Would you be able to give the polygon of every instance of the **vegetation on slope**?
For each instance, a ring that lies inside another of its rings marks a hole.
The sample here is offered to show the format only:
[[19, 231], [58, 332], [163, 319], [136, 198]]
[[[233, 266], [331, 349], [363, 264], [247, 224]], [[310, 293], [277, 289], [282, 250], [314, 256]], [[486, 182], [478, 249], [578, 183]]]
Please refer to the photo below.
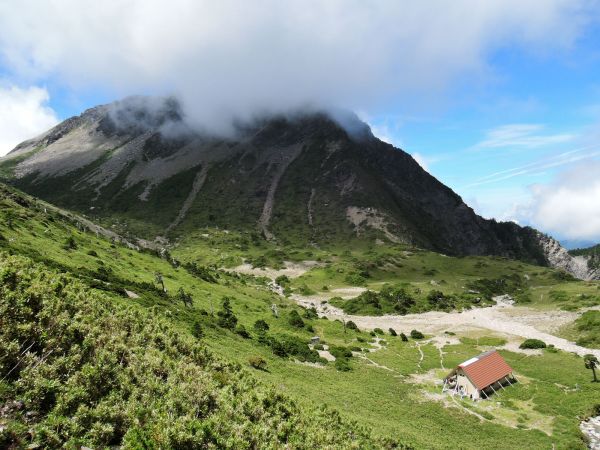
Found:
[[158, 315], [132, 307], [123, 307], [88, 289], [70, 276], [49, 271], [27, 259], [1, 253], [0, 258], [0, 396], [0, 446], [27, 446], [60, 447], [122, 445], [126, 448], [259, 448], [286, 446], [301, 448], [336, 448], [399, 447], [394, 443], [374, 441], [364, 429], [342, 421], [337, 413], [323, 409], [305, 410], [293, 401], [258, 383], [236, 364], [224, 363], [202, 345], [176, 331]]
[[574, 339], [578, 345], [591, 348], [600, 348], [600, 311], [595, 310], [585, 312], [569, 326], [568, 326], [565, 334], [570, 338]]
[[[450, 333], [444, 346], [438, 349], [428, 338], [404, 341], [400, 336], [410, 334], [410, 329], [396, 328], [397, 336], [386, 333], [379, 342], [365, 330], [344, 329], [343, 322], [315, 318], [311, 313], [269, 290], [266, 278], [230, 273], [221, 268], [237, 266], [246, 258], [266, 267], [285, 266], [285, 261], [314, 260], [319, 264], [300, 277], [289, 276], [289, 289], [295, 293], [314, 291], [319, 295], [336, 296], [335, 289], [352, 287], [357, 274], [365, 287], [378, 292], [384, 284], [407, 283], [418, 303], [425, 304], [429, 291], [438, 289], [448, 295], [465, 292], [467, 282], [482, 279], [496, 280], [502, 274], [521, 274], [531, 296], [531, 308], [580, 308], [598, 304], [598, 284], [559, 279], [552, 270], [500, 258], [469, 257], [452, 258], [399, 245], [384, 246], [357, 244], [350, 248], [327, 248], [277, 246], [249, 234], [207, 227], [170, 247], [171, 254], [139, 251], [96, 235], [78, 221], [59, 214], [46, 204], [9, 189], [0, 191], [0, 245], [7, 252], [24, 255], [85, 285], [111, 311], [127, 304], [130, 311], [149, 309], [142, 317], [163, 319], [185, 342], [196, 334], [212, 354], [248, 368], [262, 383], [288, 395], [301, 411], [312, 411], [326, 405], [339, 411], [341, 417], [373, 430], [373, 436], [396, 437], [419, 448], [542, 448], [585, 448], [578, 429], [579, 420], [597, 401], [600, 384], [590, 383], [591, 375], [580, 358], [564, 352], [545, 350], [538, 357], [500, 350], [522, 382], [503, 392], [491, 402], [460, 402], [460, 406], [439, 395], [441, 390], [435, 383], [453, 366], [493, 346], [503, 346], [503, 339]], [[321, 348], [328, 345], [340, 358], [341, 363], [310, 362], [314, 355], [306, 344], [312, 336], [319, 336]], [[220, 322], [224, 296], [231, 300], [229, 308], [237, 320], [232, 330], [230, 320]], [[298, 311], [305, 327], [289, 324], [291, 311]], [[186, 305], [178, 294], [181, 287], [192, 302]], [[157, 272], [161, 276], [167, 291], [166, 295], [156, 277]], [[241, 324], [250, 338], [238, 333]], [[278, 317], [270, 308], [275, 303]], [[469, 412], [486, 416], [482, 420]], [[284, 348], [285, 356], [277, 355]]]

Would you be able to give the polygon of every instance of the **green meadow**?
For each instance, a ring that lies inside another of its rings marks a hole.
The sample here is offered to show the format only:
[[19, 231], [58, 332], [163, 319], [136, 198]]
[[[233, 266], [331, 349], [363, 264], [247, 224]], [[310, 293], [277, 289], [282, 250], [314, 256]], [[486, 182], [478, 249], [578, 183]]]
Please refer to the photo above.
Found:
[[[581, 357], [551, 348], [527, 353], [500, 350], [515, 372], [519, 383], [478, 404], [442, 395], [440, 380], [455, 365], [483, 351], [505, 344], [505, 336], [468, 333], [403, 341], [400, 336], [347, 329], [341, 322], [318, 317], [297, 305], [288, 294], [312, 293], [333, 298], [335, 289], [359, 286], [379, 294], [385, 285], [403, 289], [414, 301], [407, 312], [479, 307], [493, 303], [490, 297], [504, 293], [513, 295], [519, 304], [544, 311], [551, 309], [578, 311], [600, 304], [599, 283], [578, 281], [558, 271], [500, 258], [475, 257], [453, 258], [404, 246], [360, 243], [354, 248], [298, 248], [267, 243], [254, 233], [235, 233], [220, 229], [204, 229], [177, 240], [168, 253], [132, 248], [87, 229], [75, 216], [68, 216], [53, 207], [4, 186], [0, 190], [0, 249], [4, 265], [16, 264], [13, 254], [26, 259], [18, 264], [40, 263], [48, 273], [65, 275], [79, 286], [77, 306], [86, 315], [81, 296], [97, 303], [99, 297], [132, 313], [129, 320], [158, 320], [193, 346], [198, 344], [214, 355], [259, 384], [257, 392], [271, 389], [295, 405], [293, 410], [308, 435], [326, 422], [316, 410], [337, 411], [342, 421], [335, 428], [342, 435], [354, 428], [357, 440], [327, 437], [317, 443], [326, 448], [364, 448], [365, 436], [382, 438], [373, 446], [391, 445], [392, 440], [416, 448], [455, 448], [574, 449], [587, 447], [577, 425], [600, 404], [600, 383], [593, 383]], [[283, 296], [271, 291], [268, 278], [234, 273], [231, 269], [245, 262], [257, 267], [282, 268], [288, 262], [314, 261], [316, 265], [297, 277], [290, 277]], [[596, 348], [597, 316], [585, 313], [580, 322], [571, 324], [563, 333]], [[322, 345], [339, 355], [336, 361], [325, 361], [307, 346], [312, 336], [318, 336]], [[378, 314], [372, 303], [340, 298], [339, 307], [353, 301], [357, 313]], [[432, 290], [456, 301], [441, 305], [429, 300]], [[55, 432], [60, 425], [57, 417], [39, 421]], [[80, 442], [95, 445], [106, 441], [83, 434]], [[179, 371], [176, 354], [170, 354], [168, 371]], [[7, 384], [1, 384], [0, 401], [9, 397]], [[269, 329], [257, 329], [256, 321], [264, 321]], [[176, 443], [164, 434], [165, 448]], [[190, 434], [191, 419], [180, 432]], [[225, 417], [232, 412], [215, 412], [215, 417]], [[230, 389], [245, 385], [246, 381], [235, 382]], [[226, 297], [232, 310], [222, 306]], [[149, 430], [142, 427], [138, 440]], [[239, 421], [253, 420], [250, 413]], [[299, 446], [308, 442], [297, 436]], [[395, 330], [408, 335], [411, 330]]]

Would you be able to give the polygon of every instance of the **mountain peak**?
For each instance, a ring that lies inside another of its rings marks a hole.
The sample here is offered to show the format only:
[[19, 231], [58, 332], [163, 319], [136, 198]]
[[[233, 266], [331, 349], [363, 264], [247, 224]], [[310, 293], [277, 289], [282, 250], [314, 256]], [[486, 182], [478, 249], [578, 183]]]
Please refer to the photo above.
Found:
[[352, 113], [345, 111], [307, 111], [258, 117], [251, 122], [236, 123], [234, 133], [226, 137], [198, 130], [189, 125], [178, 101], [171, 98], [131, 97], [122, 101], [90, 109], [79, 116], [67, 120], [38, 138], [23, 143], [0, 162], [0, 167], [11, 182], [24, 190], [61, 206], [82, 212], [103, 223], [146, 238], [165, 236], [176, 238], [203, 227], [220, 227], [260, 233], [268, 239], [322, 245], [351, 240], [403, 243], [454, 255], [499, 255], [545, 264], [560, 259], [563, 263], [571, 257], [565, 252], [550, 260], [548, 247], [556, 255], [557, 247], [542, 241], [536, 231], [510, 223], [499, 223], [480, 218], [451, 190], [422, 169], [410, 155], [374, 137], [369, 128]]

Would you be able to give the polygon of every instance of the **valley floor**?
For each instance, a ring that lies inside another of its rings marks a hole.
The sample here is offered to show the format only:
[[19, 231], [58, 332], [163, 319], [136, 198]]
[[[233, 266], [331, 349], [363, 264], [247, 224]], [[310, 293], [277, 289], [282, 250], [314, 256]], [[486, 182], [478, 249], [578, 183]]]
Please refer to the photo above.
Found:
[[[463, 333], [476, 332], [488, 332], [501, 334], [511, 341], [502, 348], [513, 351], [519, 351], [518, 344], [525, 338], [539, 339], [559, 349], [580, 355], [593, 354], [600, 359], [600, 349], [589, 349], [555, 335], [561, 327], [570, 323], [580, 317], [580, 313], [565, 311], [535, 309], [530, 307], [517, 306], [499, 301], [497, 305], [458, 312], [445, 312], [433, 311], [417, 314], [373, 316], [348, 315], [341, 309], [331, 305], [327, 301], [328, 295], [305, 296], [294, 294], [290, 297], [300, 305], [307, 308], [315, 307], [319, 314], [333, 320], [353, 321], [360, 329], [371, 330], [378, 328], [385, 330], [392, 328], [398, 330], [407, 330], [416, 329], [429, 335], [440, 336], [447, 336], [447, 332]], [[354, 297], [357, 293], [351, 288], [334, 290], [332, 294], [349, 297]], [[581, 311], [600, 310], [600, 306], [581, 309]]]

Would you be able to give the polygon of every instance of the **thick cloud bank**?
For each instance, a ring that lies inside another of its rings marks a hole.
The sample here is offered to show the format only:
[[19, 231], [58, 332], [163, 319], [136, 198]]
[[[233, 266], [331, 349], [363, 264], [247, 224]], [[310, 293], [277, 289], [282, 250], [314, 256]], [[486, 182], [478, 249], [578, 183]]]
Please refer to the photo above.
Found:
[[433, 0], [415, 2], [340, 0], [316, 1], [283, 1], [122, 0], [91, 1], [87, 0], [23, 0], [18, 2], [0, 1], [0, 58], [10, 74], [33, 84], [47, 80], [70, 89], [98, 88], [117, 97], [134, 94], [176, 94], [183, 100], [186, 113], [193, 120], [212, 129], [226, 128], [232, 117], [246, 118], [258, 112], [277, 112], [306, 106], [319, 107], [334, 106], [353, 109], [373, 109], [387, 103], [408, 101], [422, 95], [434, 96], [460, 75], [476, 76], [487, 72], [486, 55], [500, 46], [519, 45], [536, 52], [548, 52], [570, 45], [581, 31], [589, 2], [585, 0], [456, 0], [452, 2]]
[[48, 100], [47, 90], [34, 87], [26, 89], [21, 89], [14, 86], [0, 86], [0, 156], [5, 154], [21, 142], [43, 132], [57, 123], [58, 119], [52, 110], [45, 105]]
[[527, 209], [527, 218], [541, 229], [548, 231], [569, 239], [589, 239], [600, 243], [600, 161], [590, 161], [583, 165], [577, 166], [559, 176], [553, 184], [542, 186], [538, 185], [533, 187], [533, 201]]

